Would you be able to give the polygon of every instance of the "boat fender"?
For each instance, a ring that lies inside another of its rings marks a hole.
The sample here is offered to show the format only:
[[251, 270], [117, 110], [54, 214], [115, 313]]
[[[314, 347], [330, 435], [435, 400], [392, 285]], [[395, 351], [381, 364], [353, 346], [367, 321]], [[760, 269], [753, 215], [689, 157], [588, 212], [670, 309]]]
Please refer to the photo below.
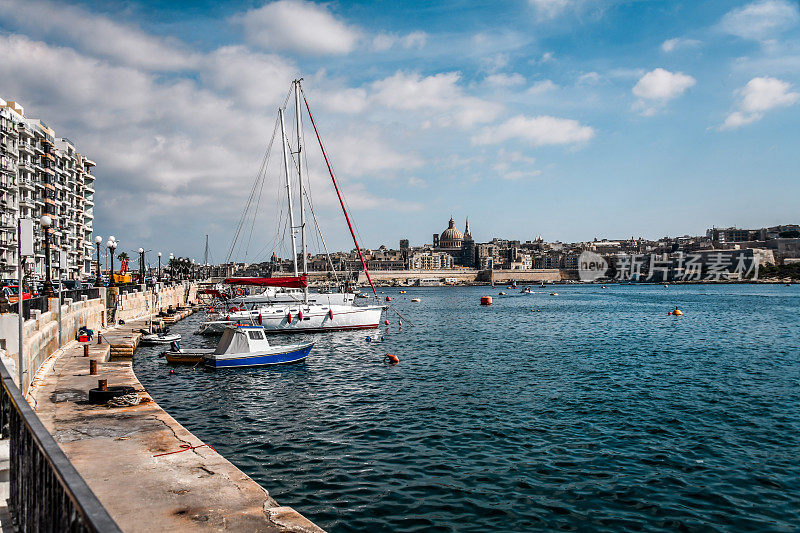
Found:
[[226, 316], [226, 321], [230, 321], [230, 316]]
[[367, 336], [365, 339], [366, 342], [369, 343], [370, 343], [372, 339], [371, 338], [370, 336]]
[[399, 363], [399, 359], [396, 355], [390, 354], [386, 354], [384, 358], [384, 362], [387, 364], [392, 365], [396, 365]]
[[301, 309], [298, 313], [298, 320], [301, 321], [303, 320], [303, 314]]
[[263, 323], [263, 319], [261, 314], [259, 312], [258, 319], [258, 323], [261, 324]]
[[332, 309], [329, 309], [329, 317], [332, 321], [333, 317], [333, 313]]
[[402, 320], [399, 320], [398, 323], [399, 326], [402, 326]]
[[287, 315], [287, 323], [291, 323], [292, 319], [292, 316], [290, 311]]

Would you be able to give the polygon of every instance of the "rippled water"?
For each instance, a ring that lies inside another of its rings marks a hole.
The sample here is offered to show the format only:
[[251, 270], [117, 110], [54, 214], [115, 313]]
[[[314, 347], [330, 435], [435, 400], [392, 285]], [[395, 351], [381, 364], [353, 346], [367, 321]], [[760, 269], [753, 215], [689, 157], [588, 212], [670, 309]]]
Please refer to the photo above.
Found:
[[[398, 310], [416, 325], [399, 328], [395, 315], [388, 330], [273, 338], [279, 344], [312, 338], [318, 342], [306, 363], [274, 368], [208, 371], [177, 366], [173, 375], [155, 349], [141, 348], [135, 357], [136, 374], [164, 409], [269, 490], [281, 504], [290, 505], [329, 531], [501, 531], [557, 528], [603, 530], [638, 529], [799, 530], [800, 520], [800, 286], [610, 286], [605, 290], [597, 286], [558, 286], [528, 296], [502, 288], [417, 288], [404, 295], [386, 288]], [[184, 346], [208, 344], [207, 340], [190, 334], [202, 317], [196, 314], [172, 329], [184, 333]], [[398, 354], [401, 364], [392, 368], [381, 363], [384, 353]], [[480, 295], [494, 294], [494, 307], [478, 306]], [[666, 315], [677, 304], [686, 312], [681, 318]], [[366, 336], [384, 337], [383, 342], [365, 343]]]

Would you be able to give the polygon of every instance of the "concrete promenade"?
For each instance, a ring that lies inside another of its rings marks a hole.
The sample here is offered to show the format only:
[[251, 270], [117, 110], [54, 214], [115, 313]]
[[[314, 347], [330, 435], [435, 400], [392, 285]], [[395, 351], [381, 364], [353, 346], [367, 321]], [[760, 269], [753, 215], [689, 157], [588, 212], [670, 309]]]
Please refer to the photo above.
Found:
[[[109, 344], [90, 344], [90, 357], [84, 357], [82, 345], [73, 343], [45, 363], [38, 373], [29, 391], [29, 400], [44, 424], [119, 526], [125, 531], [137, 532], [168, 531], [215, 531], [318, 532], [323, 531], [291, 508], [278, 505], [263, 488], [205, 443], [199, 440], [159, 407], [149, 396], [135, 376], [127, 348], [138, 344], [139, 334], [135, 332], [146, 324], [143, 318], [102, 334]], [[96, 387], [98, 379], [106, 379], [109, 386], [124, 385], [134, 387], [141, 401], [140, 405], [117, 408], [87, 403], [88, 389]], [[98, 360], [97, 375], [89, 375], [89, 359]], [[112, 351], [123, 357], [111, 357]]]

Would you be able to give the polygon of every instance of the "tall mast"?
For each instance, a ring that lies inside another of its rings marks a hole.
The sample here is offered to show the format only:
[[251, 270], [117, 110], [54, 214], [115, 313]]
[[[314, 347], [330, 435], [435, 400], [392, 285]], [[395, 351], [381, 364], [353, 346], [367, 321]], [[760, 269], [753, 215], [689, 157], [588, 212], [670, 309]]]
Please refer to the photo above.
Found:
[[293, 205], [289, 167], [289, 161], [287, 149], [287, 138], [284, 119], [283, 109], [279, 109], [279, 115], [281, 127], [283, 151], [284, 166], [286, 177], [286, 184], [288, 200], [288, 208], [289, 214], [291, 239], [293, 256], [294, 276], [298, 277], [298, 272], [297, 251], [295, 235], [295, 228], [293, 210]]
[[[303, 274], [307, 274], [307, 257], [306, 228], [304, 204], [304, 190], [302, 168], [302, 120], [300, 100], [300, 82], [302, 78], [294, 80], [294, 86], [296, 110], [297, 150], [297, 161], [300, 199], [301, 235], [301, 242], [303, 261]], [[308, 304], [308, 285], [304, 286], [304, 303]]]

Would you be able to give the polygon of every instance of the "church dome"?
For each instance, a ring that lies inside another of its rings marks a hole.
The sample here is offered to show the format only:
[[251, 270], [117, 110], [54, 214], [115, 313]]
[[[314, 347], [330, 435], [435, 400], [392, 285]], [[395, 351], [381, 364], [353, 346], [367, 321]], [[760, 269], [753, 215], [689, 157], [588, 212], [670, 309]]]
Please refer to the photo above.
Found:
[[445, 231], [441, 233], [439, 242], [440, 248], [453, 249], [461, 247], [464, 236], [455, 226], [454, 220], [451, 218], [449, 222], [449, 226]]

